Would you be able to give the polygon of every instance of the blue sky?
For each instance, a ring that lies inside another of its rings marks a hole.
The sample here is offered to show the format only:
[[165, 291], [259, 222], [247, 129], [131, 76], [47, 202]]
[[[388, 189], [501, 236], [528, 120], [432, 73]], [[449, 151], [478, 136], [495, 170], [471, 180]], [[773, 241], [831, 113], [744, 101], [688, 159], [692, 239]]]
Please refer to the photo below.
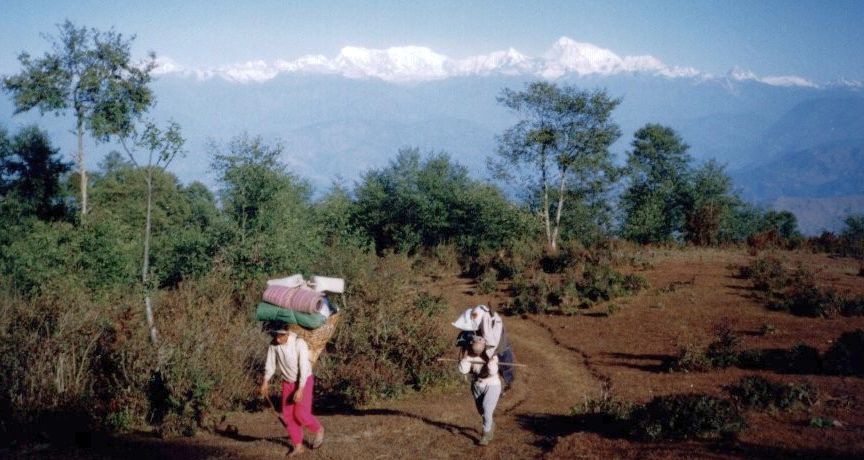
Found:
[[24, 50], [38, 55], [48, 47], [40, 33], [54, 33], [56, 24], [68, 18], [77, 24], [138, 35], [135, 44], [137, 56], [151, 50], [188, 68], [209, 68], [254, 60], [296, 59], [309, 54], [337, 55], [344, 45], [378, 49], [419, 44], [454, 59], [513, 48], [529, 56], [540, 56], [561, 36], [603, 47], [621, 55], [650, 55], [671, 66], [691, 67], [707, 73], [724, 74], [735, 66], [763, 75], [795, 75], [820, 83], [839, 79], [864, 80], [864, 1], [629, 1], [625, 2], [525, 1], [437, 1], [433, 2], [363, 1], [230, 1], [216, 0], [180, 2], [159, 0], [142, 2], [82, 0], [78, 1], [0, 0], [0, 75], [18, 71], [17, 53]]

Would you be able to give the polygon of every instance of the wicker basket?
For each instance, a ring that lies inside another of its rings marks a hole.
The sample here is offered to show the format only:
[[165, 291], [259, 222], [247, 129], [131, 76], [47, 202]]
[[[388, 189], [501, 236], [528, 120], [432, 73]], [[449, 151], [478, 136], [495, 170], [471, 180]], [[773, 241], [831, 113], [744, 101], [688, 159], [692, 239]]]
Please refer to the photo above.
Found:
[[319, 328], [312, 330], [306, 329], [296, 324], [292, 324], [288, 326], [288, 330], [295, 333], [307, 343], [310, 353], [310, 361], [314, 366], [320, 354], [326, 347], [326, 345], [334, 333], [337, 324], [341, 316], [341, 313], [335, 313], [328, 317], [324, 324]]

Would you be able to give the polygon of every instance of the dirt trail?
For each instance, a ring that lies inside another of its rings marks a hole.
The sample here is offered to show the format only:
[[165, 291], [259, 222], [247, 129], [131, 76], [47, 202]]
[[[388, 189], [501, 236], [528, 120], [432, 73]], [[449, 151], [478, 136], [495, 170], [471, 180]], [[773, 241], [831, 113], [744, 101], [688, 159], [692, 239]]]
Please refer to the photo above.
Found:
[[[373, 407], [349, 413], [317, 413], [326, 430], [326, 440], [321, 449], [305, 454], [305, 458], [332, 459], [447, 458], [465, 455], [486, 458], [539, 458], [553, 446], [572, 405], [600, 392], [602, 377], [586, 366], [586, 356], [578, 351], [561, 346], [552, 328], [534, 320], [508, 316], [505, 320], [518, 362], [526, 364], [528, 368], [518, 368], [516, 384], [501, 400], [496, 411], [496, 438], [488, 448], [475, 446], [481, 432], [481, 418], [475, 411], [467, 381], [457, 387], [409, 397], [398, 401], [383, 402]], [[192, 438], [166, 441], [143, 437], [131, 440], [134, 447], [120, 446], [113, 452], [127, 457], [240, 458], [271, 459], [282, 458], [287, 451], [288, 441], [284, 430], [271, 412], [229, 414], [222, 425], [226, 429]], [[433, 293], [443, 296], [451, 307], [453, 319], [466, 308], [484, 302], [488, 297], [475, 295], [470, 281], [453, 276], [433, 283]]]

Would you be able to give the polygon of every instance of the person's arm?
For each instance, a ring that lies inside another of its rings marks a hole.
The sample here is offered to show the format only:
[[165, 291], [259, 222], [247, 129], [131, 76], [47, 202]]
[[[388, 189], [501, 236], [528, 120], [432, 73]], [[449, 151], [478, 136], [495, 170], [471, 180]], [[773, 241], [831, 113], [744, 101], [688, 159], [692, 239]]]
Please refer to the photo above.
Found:
[[311, 369], [310, 354], [308, 346], [304, 340], [297, 338], [295, 343], [296, 343], [298, 358], [298, 371], [297, 388], [292, 399], [296, 404], [302, 401], [304, 387], [308, 378], [311, 374]]
[[487, 347], [485, 352], [488, 358], [492, 358], [496, 354], [496, 350], [500, 342], [503, 329], [503, 323], [500, 317], [494, 317], [489, 320], [490, 326], [488, 330], [484, 330], [484, 338], [486, 341]]
[[463, 350], [461, 359], [458, 366], [460, 374], [468, 374], [471, 370], [471, 358], [467, 352], [467, 350]]
[[273, 346], [269, 346], [267, 356], [265, 360], [265, 370], [263, 380], [260, 388], [260, 392], [262, 396], [266, 397], [269, 391], [269, 382], [272, 377], [275, 373], [275, 350]]
[[487, 363], [488, 376], [493, 376], [498, 374], [498, 363], [499, 361], [497, 355], [491, 357]]

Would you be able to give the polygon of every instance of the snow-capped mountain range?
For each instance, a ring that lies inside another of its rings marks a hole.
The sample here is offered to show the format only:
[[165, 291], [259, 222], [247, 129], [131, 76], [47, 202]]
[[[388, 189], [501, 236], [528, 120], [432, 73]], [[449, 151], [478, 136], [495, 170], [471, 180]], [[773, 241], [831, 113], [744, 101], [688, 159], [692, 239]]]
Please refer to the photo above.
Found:
[[[512, 49], [456, 60], [425, 47], [412, 46], [372, 49], [345, 46], [336, 57], [312, 55], [289, 61], [258, 61], [209, 69], [192, 69], [162, 57], [152, 86], [158, 102], [151, 114], [157, 121], [172, 119], [181, 124], [189, 153], [172, 164], [172, 170], [184, 181], [198, 180], [217, 187], [207, 163], [214, 143], [223, 144], [243, 131], [283, 145], [282, 161], [295, 173], [309, 181], [317, 192], [324, 192], [335, 182], [349, 187], [367, 171], [386, 166], [401, 147], [416, 147], [425, 152], [446, 152], [478, 178], [488, 177], [486, 159], [496, 153], [498, 136], [518, 119], [497, 101], [504, 87], [517, 90], [540, 78], [579, 88], [601, 88], [623, 101], [612, 115], [624, 134], [610, 149], [619, 164], [623, 164], [634, 132], [646, 123], [660, 123], [674, 128], [690, 146], [689, 151], [698, 162], [715, 159], [725, 166], [746, 200], [795, 212], [804, 231], [813, 234], [824, 228], [837, 229], [843, 215], [864, 211], [864, 85], [852, 79], [820, 84], [795, 75], [760, 75], [738, 67], [719, 77], [688, 67], [671, 66], [652, 56], [621, 56], [608, 49], [563, 37], [541, 56], [531, 57]], [[34, 122], [47, 131], [54, 143], [70, 161], [76, 146], [69, 116], [40, 116], [36, 110], [16, 115], [11, 99], [0, 96], [0, 124], [11, 131]], [[113, 146], [88, 141], [88, 167], [93, 169]]]
[[[501, 75], [538, 77], [548, 79], [556, 79], [566, 75], [590, 76], [608, 76], [629, 73], [636, 73], [673, 78], [689, 78], [704, 79], [727, 78], [739, 81], [756, 81], [773, 86], [818, 87], [816, 83], [796, 75], [781, 75], [759, 76], [749, 70], [734, 68], [726, 76], [718, 77], [691, 67], [669, 65], [651, 55], [621, 56], [610, 50], [590, 43], [581, 42], [562, 36], [541, 56], [527, 56], [513, 48], [460, 59], [448, 57], [424, 46], [401, 46], [384, 49], [373, 49], [351, 46], [343, 47], [335, 57], [320, 55], [308, 55], [292, 60], [279, 59], [272, 62], [257, 60], [206, 69], [188, 68], [168, 57], [159, 57], [156, 75], [181, 74], [203, 80], [219, 78], [238, 83], [262, 82], [274, 79], [281, 74], [313, 74], [336, 75], [353, 79], [378, 79], [389, 82], [422, 82], [455, 77]], [[849, 81], [850, 86], [860, 86], [861, 82]]]

